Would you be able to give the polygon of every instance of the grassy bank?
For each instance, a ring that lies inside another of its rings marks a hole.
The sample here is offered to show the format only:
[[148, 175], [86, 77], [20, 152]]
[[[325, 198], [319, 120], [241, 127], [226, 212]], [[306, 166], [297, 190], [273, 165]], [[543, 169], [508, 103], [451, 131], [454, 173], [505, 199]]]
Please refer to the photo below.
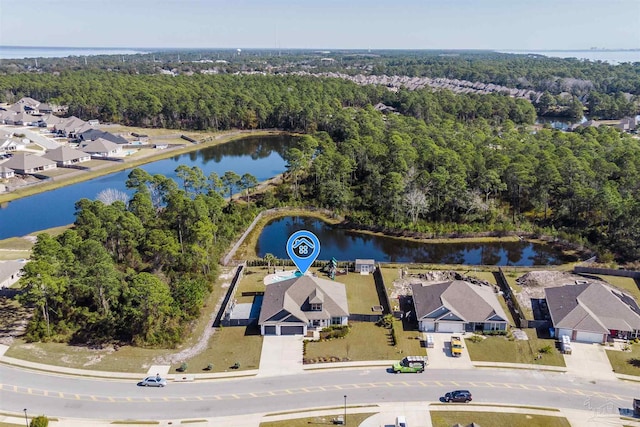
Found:
[[571, 425], [566, 418], [555, 416], [492, 412], [454, 411], [435, 411], [431, 410], [431, 419], [433, 427], [448, 427], [458, 423], [464, 425], [475, 423], [482, 426], [499, 426], [522, 427], [570, 427]]

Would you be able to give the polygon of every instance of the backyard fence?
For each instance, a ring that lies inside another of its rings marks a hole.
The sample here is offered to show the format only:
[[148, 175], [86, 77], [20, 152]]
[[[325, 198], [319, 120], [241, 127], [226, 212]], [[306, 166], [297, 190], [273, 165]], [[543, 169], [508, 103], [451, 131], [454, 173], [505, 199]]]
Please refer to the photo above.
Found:
[[502, 291], [507, 305], [518, 328], [525, 328], [529, 326], [528, 320], [524, 317], [524, 313], [517, 299], [513, 294], [510, 286], [501, 267], [494, 273], [497, 283]]
[[385, 285], [380, 266], [381, 265], [377, 265], [377, 268], [373, 271], [373, 276], [379, 300], [383, 308], [382, 315], [389, 314], [391, 313], [391, 306], [390, 301]]
[[222, 323], [225, 316], [229, 310], [229, 314], [233, 307], [233, 297], [235, 294], [238, 282], [241, 280], [243, 272], [245, 265], [240, 263], [237, 268], [236, 272], [233, 278], [222, 303], [219, 311], [215, 318], [213, 326], [218, 328], [220, 325], [227, 326]]

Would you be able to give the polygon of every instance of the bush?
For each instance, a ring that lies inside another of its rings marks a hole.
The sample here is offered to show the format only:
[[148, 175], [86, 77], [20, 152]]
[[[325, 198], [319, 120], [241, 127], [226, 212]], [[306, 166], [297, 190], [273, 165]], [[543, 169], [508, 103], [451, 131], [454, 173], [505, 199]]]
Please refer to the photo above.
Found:
[[177, 370], [180, 372], [185, 372], [188, 368], [188, 364], [185, 362], [183, 362]]
[[553, 347], [550, 345], [548, 345], [543, 347], [538, 350], [540, 354], [541, 353], [544, 354], [548, 354], [552, 353]]
[[484, 339], [480, 336], [475, 334], [468, 338], [467, 341], [471, 341], [473, 343], [478, 343], [482, 341]]
[[29, 425], [31, 427], [48, 427], [49, 422], [48, 418], [42, 415], [36, 417], [32, 419]]
[[335, 325], [324, 328], [322, 331], [322, 339], [328, 339], [341, 338], [345, 337], [348, 333], [350, 329], [348, 326], [342, 325]]

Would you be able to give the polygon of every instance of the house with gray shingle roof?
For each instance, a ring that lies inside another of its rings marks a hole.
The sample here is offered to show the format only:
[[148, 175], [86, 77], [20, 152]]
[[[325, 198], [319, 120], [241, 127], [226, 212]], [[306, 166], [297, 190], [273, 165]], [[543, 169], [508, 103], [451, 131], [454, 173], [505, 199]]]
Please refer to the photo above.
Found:
[[74, 137], [76, 133], [81, 129], [88, 123], [74, 116], [72, 116], [59, 123], [54, 126], [54, 131], [64, 136], [70, 137]]
[[128, 144], [128, 141], [123, 137], [119, 135], [112, 134], [112, 133], [93, 128], [84, 131], [78, 134], [78, 138], [82, 141], [92, 141], [96, 140], [100, 138], [113, 142], [117, 144]]
[[81, 150], [89, 154], [93, 157], [108, 157], [112, 156], [117, 155], [122, 151], [121, 146], [117, 144], [107, 140], [101, 138], [90, 142], [83, 146]]
[[58, 167], [62, 167], [79, 163], [91, 160], [91, 155], [82, 151], [78, 150], [65, 146], [62, 146], [55, 149], [47, 151], [47, 153], [43, 155], [43, 157], [56, 162]]
[[546, 301], [554, 328], [556, 337], [569, 336], [572, 341], [576, 341], [596, 343], [605, 343], [608, 337], [615, 338], [631, 338], [640, 337], [640, 308], [634, 298], [623, 292], [599, 282], [589, 282], [556, 287], [545, 288]]
[[417, 283], [411, 285], [413, 302], [420, 331], [429, 332], [446, 332], [453, 333], [480, 331], [506, 331], [508, 323], [508, 318], [497, 298], [494, 288], [487, 285], [474, 284], [463, 280], [454, 280], [442, 283]]
[[306, 335], [308, 330], [320, 329], [333, 325], [347, 325], [349, 313], [345, 285], [341, 283], [320, 278], [305, 275], [268, 284], [265, 291], [258, 322], [260, 326], [262, 335]]
[[22, 174], [35, 174], [44, 171], [56, 168], [56, 163], [48, 159], [35, 155], [23, 153], [16, 153], [15, 155], [1, 165], [12, 169], [17, 173]]

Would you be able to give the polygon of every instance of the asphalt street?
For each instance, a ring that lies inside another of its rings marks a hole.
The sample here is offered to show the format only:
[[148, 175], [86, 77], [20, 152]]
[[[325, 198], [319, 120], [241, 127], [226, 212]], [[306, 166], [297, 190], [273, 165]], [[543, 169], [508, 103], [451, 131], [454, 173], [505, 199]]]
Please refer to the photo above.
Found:
[[150, 388], [138, 387], [135, 382], [105, 379], [81, 378], [27, 370], [0, 365], [0, 410], [14, 412], [29, 408], [30, 413], [42, 413], [54, 417], [68, 417], [119, 420], [127, 419], [146, 420], [204, 418], [246, 414], [270, 413], [328, 406], [342, 406], [346, 394], [349, 406], [390, 402], [437, 402], [444, 393], [453, 389], [468, 389], [473, 393], [474, 403], [521, 405], [583, 410], [616, 411], [620, 408], [628, 408], [640, 388], [636, 382], [584, 380], [568, 374], [538, 371], [485, 369], [465, 370], [428, 370], [421, 374], [390, 374], [383, 368], [335, 370], [265, 378], [246, 378], [197, 381], [188, 383], [172, 382], [165, 388]]

